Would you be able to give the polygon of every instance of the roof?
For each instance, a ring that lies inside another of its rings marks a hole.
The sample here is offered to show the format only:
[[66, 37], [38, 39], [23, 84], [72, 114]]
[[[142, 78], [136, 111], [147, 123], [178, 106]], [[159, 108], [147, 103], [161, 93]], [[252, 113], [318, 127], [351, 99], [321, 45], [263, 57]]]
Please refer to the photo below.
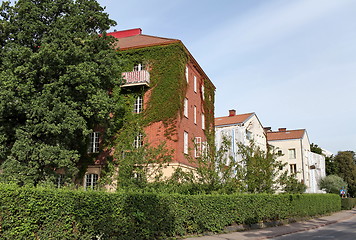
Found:
[[228, 116], [224, 117], [215, 118], [215, 126], [236, 125], [235, 124], [243, 123], [255, 114], [256, 113], [247, 113], [245, 114], [241, 114], [232, 116]]
[[267, 141], [283, 140], [298, 139], [302, 139], [304, 135], [306, 130], [304, 129], [301, 129], [297, 130], [291, 130], [281, 131], [271, 132], [267, 132]]
[[123, 50], [136, 48], [140, 48], [152, 46], [161, 45], [165, 45], [173, 43], [180, 42], [180, 40], [159, 37], [140, 34], [139, 35], [131, 36], [130, 37], [118, 38], [117, 48], [118, 46], [120, 50]]

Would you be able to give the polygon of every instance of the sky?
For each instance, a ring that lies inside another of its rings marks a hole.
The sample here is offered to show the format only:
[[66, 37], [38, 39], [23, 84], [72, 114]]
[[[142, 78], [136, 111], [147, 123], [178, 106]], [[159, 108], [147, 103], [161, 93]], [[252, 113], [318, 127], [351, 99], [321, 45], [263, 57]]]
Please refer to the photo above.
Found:
[[117, 26], [111, 28], [110, 31], [141, 28], [144, 34], [181, 40], [204, 70], [216, 87], [215, 117], [228, 116], [228, 109], [235, 109], [238, 114], [255, 112], [262, 124], [275, 130], [281, 127], [289, 129], [307, 129], [310, 141], [334, 153], [349, 150], [356, 151], [356, 0], [350, 0], [213, 0], [124, 0], [96, 0], [104, 7], [110, 18], [117, 22]]
[[141, 28], [144, 34], [181, 40], [204, 70], [216, 87], [215, 117], [228, 116], [228, 109], [235, 109], [238, 114], [255, 112], [263, 125], [277, 131], [281, 126], [290, 129], [306, 129], [311, 143], [315, 143], [335, 154], [339, 151], [356, 150], [356, 0], [222, 0], [152, 0], [148, 1], [138, 0], [123, 1], [119, 0], [98, 0], [108, 14], [118, 24], [110, 31]]

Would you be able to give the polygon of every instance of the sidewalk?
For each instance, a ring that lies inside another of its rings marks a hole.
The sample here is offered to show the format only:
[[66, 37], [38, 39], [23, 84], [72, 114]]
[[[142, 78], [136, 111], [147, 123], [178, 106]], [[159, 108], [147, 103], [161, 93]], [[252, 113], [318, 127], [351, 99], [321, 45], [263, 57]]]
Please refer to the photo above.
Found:
[[207, 236], [187, 238], [184, 240], [241, 240], [250, 239], [248, 240], [267, 239], [272, 238], [288, 234], [299, 232], [321, 227], [327, 225], [335, 223], [341, 221], [346, 220], [350, 218], [356, 214], [356, 208], [350, 210], [344, 210], [333, 214], [329, 216], [325, 216], [318, 218], [300, 222], [293, 223], [281, 226], [259, 229], [250, 230], [239, 232], [234, 232], [230, 233]]

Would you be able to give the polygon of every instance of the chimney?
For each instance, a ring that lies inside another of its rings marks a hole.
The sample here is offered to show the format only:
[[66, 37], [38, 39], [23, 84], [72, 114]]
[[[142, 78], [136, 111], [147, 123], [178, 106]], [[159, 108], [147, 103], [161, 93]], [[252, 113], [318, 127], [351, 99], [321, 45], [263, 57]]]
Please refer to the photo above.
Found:
[[271, 129], [273, 128], [269, 127], [265, 127], [263, 128], [265, 132], [271, 132]]
[[142, 33], [142, 29], [138, 28], [134, 29], [132, 29], [119, 31], [111, 32], [112, 33], [107, 33], [108, 36], [112, 36], [116, 38], [122, 38], [129, 37], [137, 35], [140, 35]]
[[236, 110], [232, 109], [230, 110], [229, 111], [229, 117], [237, 115], [236, 114]]
[[287, 129], [285, 128], [279, 128], [278, 131], [281, 132], [286, 132]]

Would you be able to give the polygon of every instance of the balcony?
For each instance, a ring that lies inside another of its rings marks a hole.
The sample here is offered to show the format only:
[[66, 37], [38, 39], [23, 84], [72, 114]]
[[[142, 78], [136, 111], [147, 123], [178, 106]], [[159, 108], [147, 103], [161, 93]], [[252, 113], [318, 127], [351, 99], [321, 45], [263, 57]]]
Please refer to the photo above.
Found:
[[148, 71], [146, 70], [140, 70], [142, 71], [123, 72], [122, 75], [124, 82], [121, 86], [121, 87], [140, 86], [149, 86], [150, 80], [150, 75]]

